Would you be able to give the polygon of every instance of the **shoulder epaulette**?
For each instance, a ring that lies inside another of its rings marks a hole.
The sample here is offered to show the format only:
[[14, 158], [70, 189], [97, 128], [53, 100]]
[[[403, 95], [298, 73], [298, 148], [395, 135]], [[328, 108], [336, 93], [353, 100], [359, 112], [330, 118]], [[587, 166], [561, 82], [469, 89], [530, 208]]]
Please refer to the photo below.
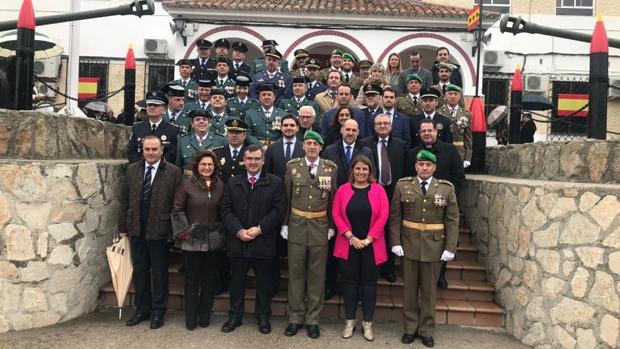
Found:
[[338, 165], [334, 162], [332, 160], [320, 158], [324, 161], [325, 164], [330, 166], [333, 167], [337, 168]]
[[218, 150], [225, 147], [226, 146], [219, 146], [217, 147], [212, 147], [211, 150], [214, 151]]
[[412, 181], [414, 177], [410, 176], [408, 177], [404, 177], [398, 180], [399, 182], [402, 181]]
[[453, 187], [455, 186], [449, 181], [444, 179], [437, 179], [438, 183], [441, 183], [449, 185]]

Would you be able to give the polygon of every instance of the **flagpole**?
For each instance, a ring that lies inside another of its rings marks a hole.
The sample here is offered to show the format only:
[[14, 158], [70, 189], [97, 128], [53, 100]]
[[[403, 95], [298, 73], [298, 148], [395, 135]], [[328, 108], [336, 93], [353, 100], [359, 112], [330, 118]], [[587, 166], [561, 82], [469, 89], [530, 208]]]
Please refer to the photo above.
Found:
[[476, 38], [477, 44], [477, 61], [476, 70], [477, 74], [476, 75], [477, 79], [475, 89], [475, 96], [478, 97], [479, 95], [479, 85], [482, 79], [480, 74], [481, 72], [480, 63], [481, 65], [481, 56], [482, 48], [481, 46], [483, 34], [483, 29], [482, 25], [483, 17], [483, 4], [484, 0], [480, 0], [480, 5], [479, 20]]

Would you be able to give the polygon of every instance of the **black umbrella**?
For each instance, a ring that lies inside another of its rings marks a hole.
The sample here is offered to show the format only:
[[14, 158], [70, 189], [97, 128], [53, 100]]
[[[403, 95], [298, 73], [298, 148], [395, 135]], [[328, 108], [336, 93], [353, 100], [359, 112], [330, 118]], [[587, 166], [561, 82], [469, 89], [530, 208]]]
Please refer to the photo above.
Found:
[[522, 106], [524, 110], [537, 111], [543, 111], [553, 109], [553, 104], [549, 100], [544, 97], [540, 95], [524, 95], [522, 98]]

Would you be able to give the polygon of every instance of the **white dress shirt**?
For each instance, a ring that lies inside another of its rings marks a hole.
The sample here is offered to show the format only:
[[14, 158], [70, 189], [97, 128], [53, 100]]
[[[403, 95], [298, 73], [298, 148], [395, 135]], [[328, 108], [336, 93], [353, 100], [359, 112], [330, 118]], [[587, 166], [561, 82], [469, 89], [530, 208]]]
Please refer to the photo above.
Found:
[[144, 175], [145, 177], [148, 170], [148, 166], [152, 166], [153, 168], [153, 170], [151, 172], [151, 179], [150, 184], [152, 185], [156, 173], [159, 166], [161, 162], [161, 160], [160, 160], [156, 163], [151, 165], [147, 162], [145, 160], [145, 166]]

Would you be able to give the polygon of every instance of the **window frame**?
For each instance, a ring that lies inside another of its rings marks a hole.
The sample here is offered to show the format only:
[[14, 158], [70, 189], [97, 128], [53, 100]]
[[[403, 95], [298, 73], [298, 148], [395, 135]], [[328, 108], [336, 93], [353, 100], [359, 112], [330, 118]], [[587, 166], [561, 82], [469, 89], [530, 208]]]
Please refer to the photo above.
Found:
[[556, 0], [556, 15], [560, 15], [583, 16], [593, 16], [595, 12], [594, 12], [596, 4], [596, 0], [592, 0], [592, 6], [577, 5], [576, 3], [582, 0], [571, 0], [575, 3], [572, 6], [568, 5], [564, 5], [564, 0]]
[[[482, 0], [484, 5], [484, 10], [487, 10], [495, 12], [504, 13], [510, 13], [512, 5], [512, 0], [508, 0], [508, 4], [507, 5], [503, 4], [495, 4], [494, 2], [499, 0]], [[473, 4], [472, 6], [478, 5], [479, 4], [481, 0], [472, 0]]]

